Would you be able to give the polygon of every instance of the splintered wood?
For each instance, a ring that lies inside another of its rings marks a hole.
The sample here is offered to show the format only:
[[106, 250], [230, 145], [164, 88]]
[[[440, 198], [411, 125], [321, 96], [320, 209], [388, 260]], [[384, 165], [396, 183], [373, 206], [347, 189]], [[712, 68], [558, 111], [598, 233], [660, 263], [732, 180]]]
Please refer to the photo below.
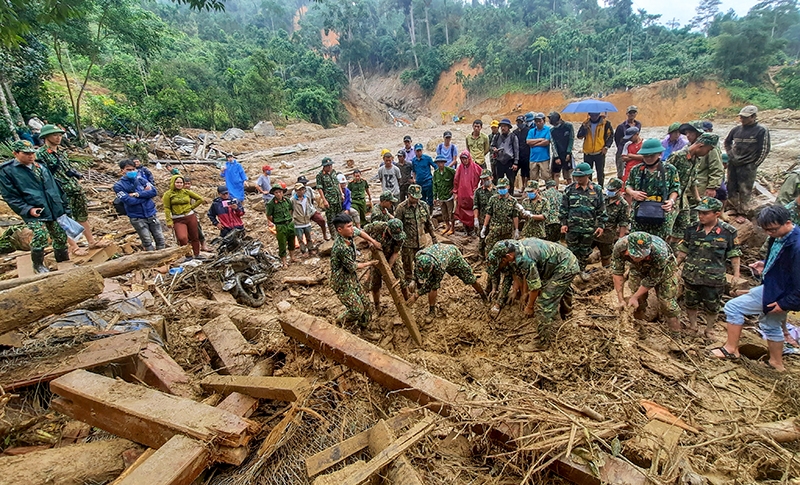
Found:
[[254, 364], [254, 358], [252, 354], [252, 349], [230, 318], [223, 315], [212, 320], [203, 326], [203, 331], [219, 356], [224, 366], [223, 372], [232, 375], [245, 375]]
[[213, 375], [205, 378], [200, 383], [203, 388], [224, 394], [235, 392], [258, 398], [293, 402], [298, 400], [301, 395], [309, 390], [310, 386], [308, 379], [291, 377], [229, 376], [217, 376]]

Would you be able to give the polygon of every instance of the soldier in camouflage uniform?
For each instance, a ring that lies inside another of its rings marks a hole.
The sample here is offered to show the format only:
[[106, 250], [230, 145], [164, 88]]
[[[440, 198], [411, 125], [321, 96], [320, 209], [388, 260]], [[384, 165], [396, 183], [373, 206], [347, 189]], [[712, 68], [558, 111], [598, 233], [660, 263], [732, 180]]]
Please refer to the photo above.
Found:
[[[633, 200], [631, 216], [632, 222], [631, 231], [643, 231], [667, 241], [670, 235], [677, 213], [676, 201], [680, 192], [680, 179], [676, 168], [669, 163], [660, 161], [660, 154], [665, 150], [659, 140], [653, 138], [644, 141], [638, 153], [643, 156], [643, 163], [637, 165], [631, 169], [626, 185], [626, 192]], [[662, 202], [661, 206], [665, 213], [664, 222], [659, 224], [646, 224], [637, 220], [637, 214], [640, 204], [645, 201]]]
[[483, 222], [483, 227], [480, 234], [481, 238], [486, 238], [486, 248], [493, 248], [498, 241], [511, 238], [518, 239], [520, 235], [519, 230], [519, 217], [521, 213], [518, 202], [509, 195], [509, 181], [507, 177], [499, 178], [497, 187], [498, 193], [490, 198], [486, 211], [486, 215]]
[[417, 286], [417, 292], [408, 301], [408, 305], [414, 305], [419, 295], [428, 295], [429, 311], [426, 322], [430, 322], [435, 316], [436, 302], [439, 288], [445, 274], [458, 277], [464, 284], [471, 285], [485, 302], [487, 298], [485, 292], [479, 283], [469, 264], [456, 246], [438, 243], [430, 246], [418, 252], [415, 257], [415, 266], [414, 275]]
[[541, 195], [549, 201], [549, 211], [546, 215], [546, 222], [545, 226], [546, 240], [553, 242], [558, 242], [561, 238], [561, 224], [559, 218], [559, 212], [563, 197], [563, 195], [558, 189], [558, 182], [555, 180], [546, 180], [545, 185], [546, 189]]
[[526, 238], [535, 237], [541, 239], [545, 239], [545, 224], [547, 215], [550, 211], [549, 201], [543, 197], [538, 192], [538, 181], [529, 180], [525, 189], [525, 196], [521, 204], [525, 212], [522, 214], [527, 218], [522, 230], [522, 238]]
[[567, 246], [575, 255], [579, 262], [581, 272], [580, 276], [583, 281], [589, 281], [589, 276], [585, 271], [592, 248], [594, 238], [602, 235], [607, 218], [604, 198], [601, 186], [592, 182], [591, 177], [594, 172], [588, 163], [584, 162], [577, 165], [572, 174], [575, 181], [565, 188], [559, 212], [559, 218], [562, 226], [560, 231], [566, 235]]
[[717, 146], [719, 138], [715, 133], [702, 133], [694, 143], [670, 155], [666, 162], [676, 167], [680, 181], [680, 192], [677, 200], [679, 211], [672, 229], [670, 244], [674, 247], [683, 238], [684, 232], [689, 226], [696, 224], [696, 213], [691, 209], [692, 201], [697, 201], [701, 198], [696, 184], [697, 164], [699, 157], [705, 157]]
[[35, 162], [36, 149], [28, 140], [19, 140], [10, 145], [15, 158], [0, 165], [0, 194], [11, 209], [21, 217], [34, 234], [30, 244], [33, 270], [37, 273], [44, 273], [49, 271], [44, 262], [44, 251], [51, 237], [56, 262], [68, 261], [67, 236], [56, 220], [69, 211], [68, 201], [54, 178], [46, 167]]
[[[677, 264], [674, 255], [666, 242], [659, 237], [645, 232], [637, 231], [619, 239], [614, 246], [612, 258], [612, 271], [614, 284], [620, 307], [629, 306], [634, 307], [634, 318], [643, 318], [646, 310], [649, 289], [655, 289], [664, 316], [671, 331], [681, 331], [681, 326], [678, 320], [680, 309], [677, 302], [678, 283], [676, 274]], [[634, 293], [626, 303], [624, 296], [625, 269], [627, 261], [631, 263], [629, 278], [629, 286]]]
[[358, 280], [357, 270], [375, 265], [378, 261], [357, 262], [354, 236], [358, 236], [367, 241], [376, 249], [381, 249], [381, 245], [366, 233], [354, 227], [352, 218], [347, 214], [339, 214], [331, 221], [337, 233], [332, 249], [330, 258], [331, 270], [331, 286], [345, 307], [345, 312], [337, 319], [341, 323], [355, 322], [363, 328], [367, 326], [371, 318], [371, 307], [362, 287]]
[[[490, 198], [497, 194], [497, 190], [493, 187], [491, 170], [487, 169], [483, 169], [480, 178], [480, 186], [475, 190], [474, 197], [473, 210], [477, 216], [477, 221], [475, 225], [479, 226], [485, 219]], [[481, 259], [485, 259], [485, 238], [479, 238], [479, 243], [478, 252]]]
[[[84, 228], [84, 235], [91, 249], [108, 246], [108, 242], [98, 241], [93, 237], [91, 225], [88, 221], [88, 210], [86, 196], [78, 180], [83, 177], [70, 161], [65, 150], [60, 146], [64, 131], [54, 125], [48, 124], [43, 127], [40, 134], [40, 139], [46, 143], [37, 151], [36, 158], [37, 162], [45, 166], [53, 176], [68, 200], [70, 211], [70, 217], [79, 222]], [[77, 255], [85, 255], [89, 253], [84, 249], [79, 249], [77, 244], [70, 239], [68, 241], [73, 253]]]
[[[557, 243], [534, 238], [529, 238], [518, 241], [508, 240], [498, 242], [493, 248], [489, 257], [489, 277], [496, 277], [498, 272], [507, 272], [513, 275], [515, 293], [519, 292], [526, 316], [533, 316], [537, 307], [541, 314], [538, 319], [538, 335], [539, 343], [544, 346], [549, 344], [552, 334], [552, 325], [557, 313], [564, 319], [568, 318], [572, 310], [572, 293], [571, 284], [574, 278], [580, 271], [578, 260], [570, 250]], [[506, 277], [503, 285], [498, 292], [496, 301], [490, 313], [496, 317], [508, 294], [512, 280]], [[516, 299], [517, 294], [511, 294], [512, 299]]]
[[316, 175], [316, 189], [319, 195], [320, 205], [325, 211], [328, 227], [330, 228], [334, 217], [341, 213], [343, 210], [342, 204], [343, 200], [343, 196], [340, 185], [337, 178], [339, 174], [333, 168], [333, 162], [331, 158], [325, 157], [322, 161], [322, 170]]
[[[404, 298], [408, 299], [408, 293], [407, 289], [408, 283], [404, 276], [400, 255], [406, 236], [403, 229], [403, 225], [401, 221], [397, 219], [391, 219], [387, 222], [373, 222], [365, 226], [362, 230], [380, 243], [383, 252], [395, 278], [398, 280]], [[381, 273], [377, 267], [373, 267], [371, 271], [371, 289], [376, 312], [380, 310], [380, 291], [382, 284], [382, 277]]]
[[387, 222], [395, 216], [393, 216], [394, 208], [394, 204], [398, 202], [398, 199], [389, 191], [384, 191], [380, 196], [378, 204], [374, 204], [371, 213], [370, 222]]
[[698, 310], [702, 305], [708, 317], [705, 333], [706, 338], [712, 338], [712, 332], [717, 315], [722, 308], [723, 289], [726, 283], [726, 260], [730, 260], [733, 268], [733, 278], [738, 279], [740, 275], [740, 263], [741, 251], [738, 244], [737, 229], [719, 219], [723, 205], [721, 201], [711, 197], [703, 197], [697, 207], [699, 223], [686, 228], [683, 240], [677, 245], [677, 265], [684, 263], [682, 274], [684, 285], [684, 295], [689, 321], [689, 331], [697, 332], [697, 318]]
[[413, 263], [415, 254], [423, 247], [423, 237], [426, 232], [430, 235], [433, 244], [438, 242], [432, 225], [429, 206], [422, 199], [422, 188], [416, 184], [412, 184], [408, 190], [407, 199], [399, 204], [395, 212], [395, 217], [403, 223], [403, 227], [406, 237], [402, 252], [402, 257], [405, 279], [409, 281], [413, 278]]
[[630, 225], [630, 209], [629, 205], [622, 195], [622, 191], [623, 183], [621, 179], [614, 177], [609, 180], [606, 186], [604, 194], [605, 195], [607, 220], [602, 234], [594, 239], [594, 246], [598, 247], [601, 257], [601, 263], [604, 268], [610, 267], [613, 247], [618, 238], [623, 237], [626, 233]]

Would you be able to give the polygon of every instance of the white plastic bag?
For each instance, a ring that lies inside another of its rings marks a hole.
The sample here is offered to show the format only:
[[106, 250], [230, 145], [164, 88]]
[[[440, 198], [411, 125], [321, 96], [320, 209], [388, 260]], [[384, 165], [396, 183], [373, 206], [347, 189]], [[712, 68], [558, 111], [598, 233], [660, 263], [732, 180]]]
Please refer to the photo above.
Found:
[[71, 239], [76, 239], [84, 232], [84, 228], [82, 225], [65, 214], [57, 218], [57, 222]]

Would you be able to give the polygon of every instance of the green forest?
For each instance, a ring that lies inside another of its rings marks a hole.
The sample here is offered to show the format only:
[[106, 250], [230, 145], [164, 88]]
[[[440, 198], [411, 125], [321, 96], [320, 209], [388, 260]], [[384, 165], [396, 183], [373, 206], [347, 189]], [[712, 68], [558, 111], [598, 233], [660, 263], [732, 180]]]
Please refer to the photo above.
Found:
[[[472, 93], [491, 96], [514, 90], [533, 92], [558, 88], [574, 96], [595, 95], [677, 77], [684, 81], [715, 79], [727, 86], [736, 98], [767, 108], [800, 108], [800, 13], [796, 0], [764, 0], [743, 16], [720, 11], [720, 0], [699, 0], [693, 21], [687, 26], [633, 8], [631, 0], [564, 0], [475, 0], [466, 3], [449, 0], [171, 0], [12, 0], [0, 4], [0, 77], [4, 122], [0, 128], [0, 138], [9, 138], [15, 124], [36, 113], [42, 119], [76, 127], [95, 126], [123, 133], [176, 133], [181, 126], [208, 129], [249, 128], [264, 118], [280, 123], [290, 119], [302, 119], [328, 126], [348, 121], [340, 100], [354, 75], [391, 72], [431, 93], [441, 73], [464, 58], [483, 72], [473, 77], [457, 73], [457, 78]], [[333, 34], [339, 43], [322, 42]]]

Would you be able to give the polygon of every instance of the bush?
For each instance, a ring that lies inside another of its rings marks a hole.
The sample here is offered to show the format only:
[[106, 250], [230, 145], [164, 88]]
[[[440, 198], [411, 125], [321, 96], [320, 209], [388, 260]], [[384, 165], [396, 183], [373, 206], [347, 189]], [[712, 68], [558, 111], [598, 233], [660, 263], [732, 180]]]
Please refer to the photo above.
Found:
[[776, 77], [779, 87], [778, 94], [785, 107], [793, 109], [800, 109], [800, 68], [796, 66], [794, 67], [788, 67], [781, 70]]
[[728, 83], [726, 86], [730, 93], [731, 99], [735, 102], [754, 105], [761, 109], [780, 109], [783, 105], [782, 100], [776, 93], [761, 86], [753, 86], [739, 80], [735, 80]]
[[313, 122], [327, 127], [339, 121], [339, 114], [343, 109], [334, 95], [322, 88], [308, 88], [302, 89], [295, 93], [292, 99], [291, 106], [292, 110]]

